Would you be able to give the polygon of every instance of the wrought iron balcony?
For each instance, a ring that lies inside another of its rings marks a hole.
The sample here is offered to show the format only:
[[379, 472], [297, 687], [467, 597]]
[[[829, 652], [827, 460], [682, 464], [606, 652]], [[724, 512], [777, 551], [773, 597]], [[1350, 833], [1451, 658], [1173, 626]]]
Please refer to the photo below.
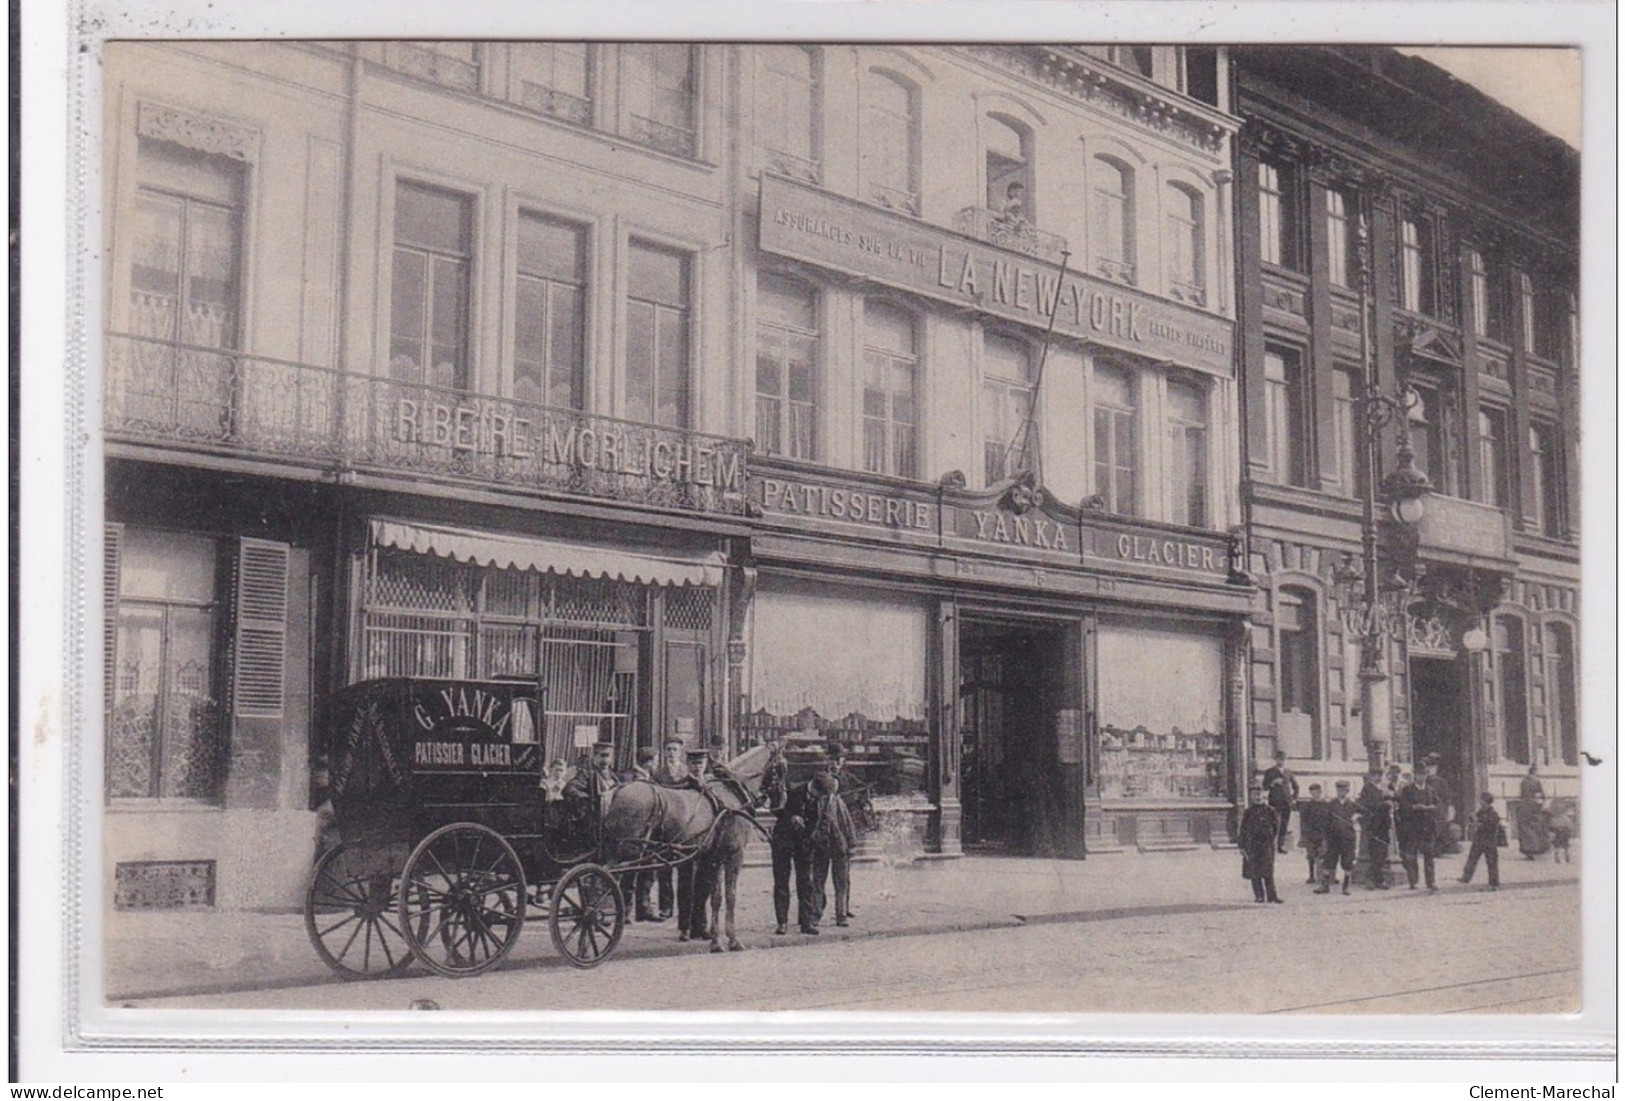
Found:
[[955, 218], [954, 229], [958, 232], [974, 237], [995, 246], [1012, 250], [1059, 265], [1068, 251], [1066, 239], [1059, 235], [1041, 231], [1024, 218], [1002, 215], [981, 207], [968, 207], [961, 210]]
[[741, 440], [616, 419], [514, 399], [434, 386], [417, 381], [342, 372], [267, 357], [113, 333], [107, 337], [104, 423], [108, 440], [328, 468], [337, 476], [351, 470], [608, 499], [660, 508], [742, 515], [748, 444]]
[[577, 96], [530, 81], [526, 80], [520, 83], [520, 102], [526, 108], [580, 125], [590, 125], [592, 121], [592, 100]]

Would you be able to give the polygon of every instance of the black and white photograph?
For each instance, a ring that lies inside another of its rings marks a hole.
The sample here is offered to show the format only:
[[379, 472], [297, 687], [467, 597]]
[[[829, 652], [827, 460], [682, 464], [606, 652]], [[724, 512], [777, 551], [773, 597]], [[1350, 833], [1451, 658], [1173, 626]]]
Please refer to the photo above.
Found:
[[1554, 1045], [1612, 996], [1612, 959], [1587, 954], [1586, 921], [1613, 921], [1613, 587], [1581, 553], [1613, 561], [1613, 465], [1582, 465], [1586, 403], [1612, 399], [1611, 347], [1582, 343], [1582, 49], [1536, 45], [1143, 38], [1079, 19], [1073, 42], [1003, 26], [980, 42], [877, 37], [542, 36], [487, 29], [448, 36], [137, 36], [99, 42], [83, 108], [82, 387], [78, 718], [67, 756], [77, 1013], [139, 1033], [145, 1022], [372, 1014], [626, 1013], [618, 1039], [635, 1041], [637, 1013], [920, 1020], [1073, 1015], [1292, 1018], [1324, 1037], [1364, 1021], [1470, 1020]]

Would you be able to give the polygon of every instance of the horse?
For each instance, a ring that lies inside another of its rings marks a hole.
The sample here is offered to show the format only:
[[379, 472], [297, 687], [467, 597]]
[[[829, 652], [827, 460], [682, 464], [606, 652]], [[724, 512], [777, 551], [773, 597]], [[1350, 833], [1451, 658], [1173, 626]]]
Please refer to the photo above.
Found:
[[725, 765], [725, 775], [706, 780], [703, 790], [667, 787], [650, 781], [634, 780], [613, 789], [601, 813], [601, 851], [607, 863], [645, 863], [690, 849], [698, 862], [694, 906], [702, 907], [708, 897], [712, 904], [712, 951], [724, 951], [716, 918], [726, 896], [727, 950], [743, 950], [735, 934], [734, 913], [737, 881], [750, 831], [756, 828], [751, 813], [759, 797], [761, 783], [771, 755], [767, 747], [756, 746]]

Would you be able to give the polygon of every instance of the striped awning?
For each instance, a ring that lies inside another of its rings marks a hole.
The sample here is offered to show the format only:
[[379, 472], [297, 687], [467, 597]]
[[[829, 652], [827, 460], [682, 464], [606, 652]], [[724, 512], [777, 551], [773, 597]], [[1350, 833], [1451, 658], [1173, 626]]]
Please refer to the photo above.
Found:
[[474, 530], [379, 519], [370, 521], [373, 546], [435, 556], [490, 568], [519, 569], [577, 577], [602, 578], [647, 585], [674, 586], [719, 586], [723, 580], [725, 560], [720, 552], [657, 555], [609, 546], [556, 541]]

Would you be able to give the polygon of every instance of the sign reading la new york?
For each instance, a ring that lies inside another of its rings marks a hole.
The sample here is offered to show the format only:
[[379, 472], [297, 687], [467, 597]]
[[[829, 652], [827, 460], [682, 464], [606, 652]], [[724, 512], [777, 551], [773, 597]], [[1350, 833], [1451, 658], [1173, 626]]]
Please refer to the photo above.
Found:
[[1056, 331], [1224, 376], [1231, 374], [1232, 323], [1222, 317], [1121, 284], [1097, 279], [955, 233], [875, 209], [861, 203], [773, 177], [764, 177], [761, 187], [761, 245], [762, 249], [1033, 326], [1046, 326], [1053, 313]]

